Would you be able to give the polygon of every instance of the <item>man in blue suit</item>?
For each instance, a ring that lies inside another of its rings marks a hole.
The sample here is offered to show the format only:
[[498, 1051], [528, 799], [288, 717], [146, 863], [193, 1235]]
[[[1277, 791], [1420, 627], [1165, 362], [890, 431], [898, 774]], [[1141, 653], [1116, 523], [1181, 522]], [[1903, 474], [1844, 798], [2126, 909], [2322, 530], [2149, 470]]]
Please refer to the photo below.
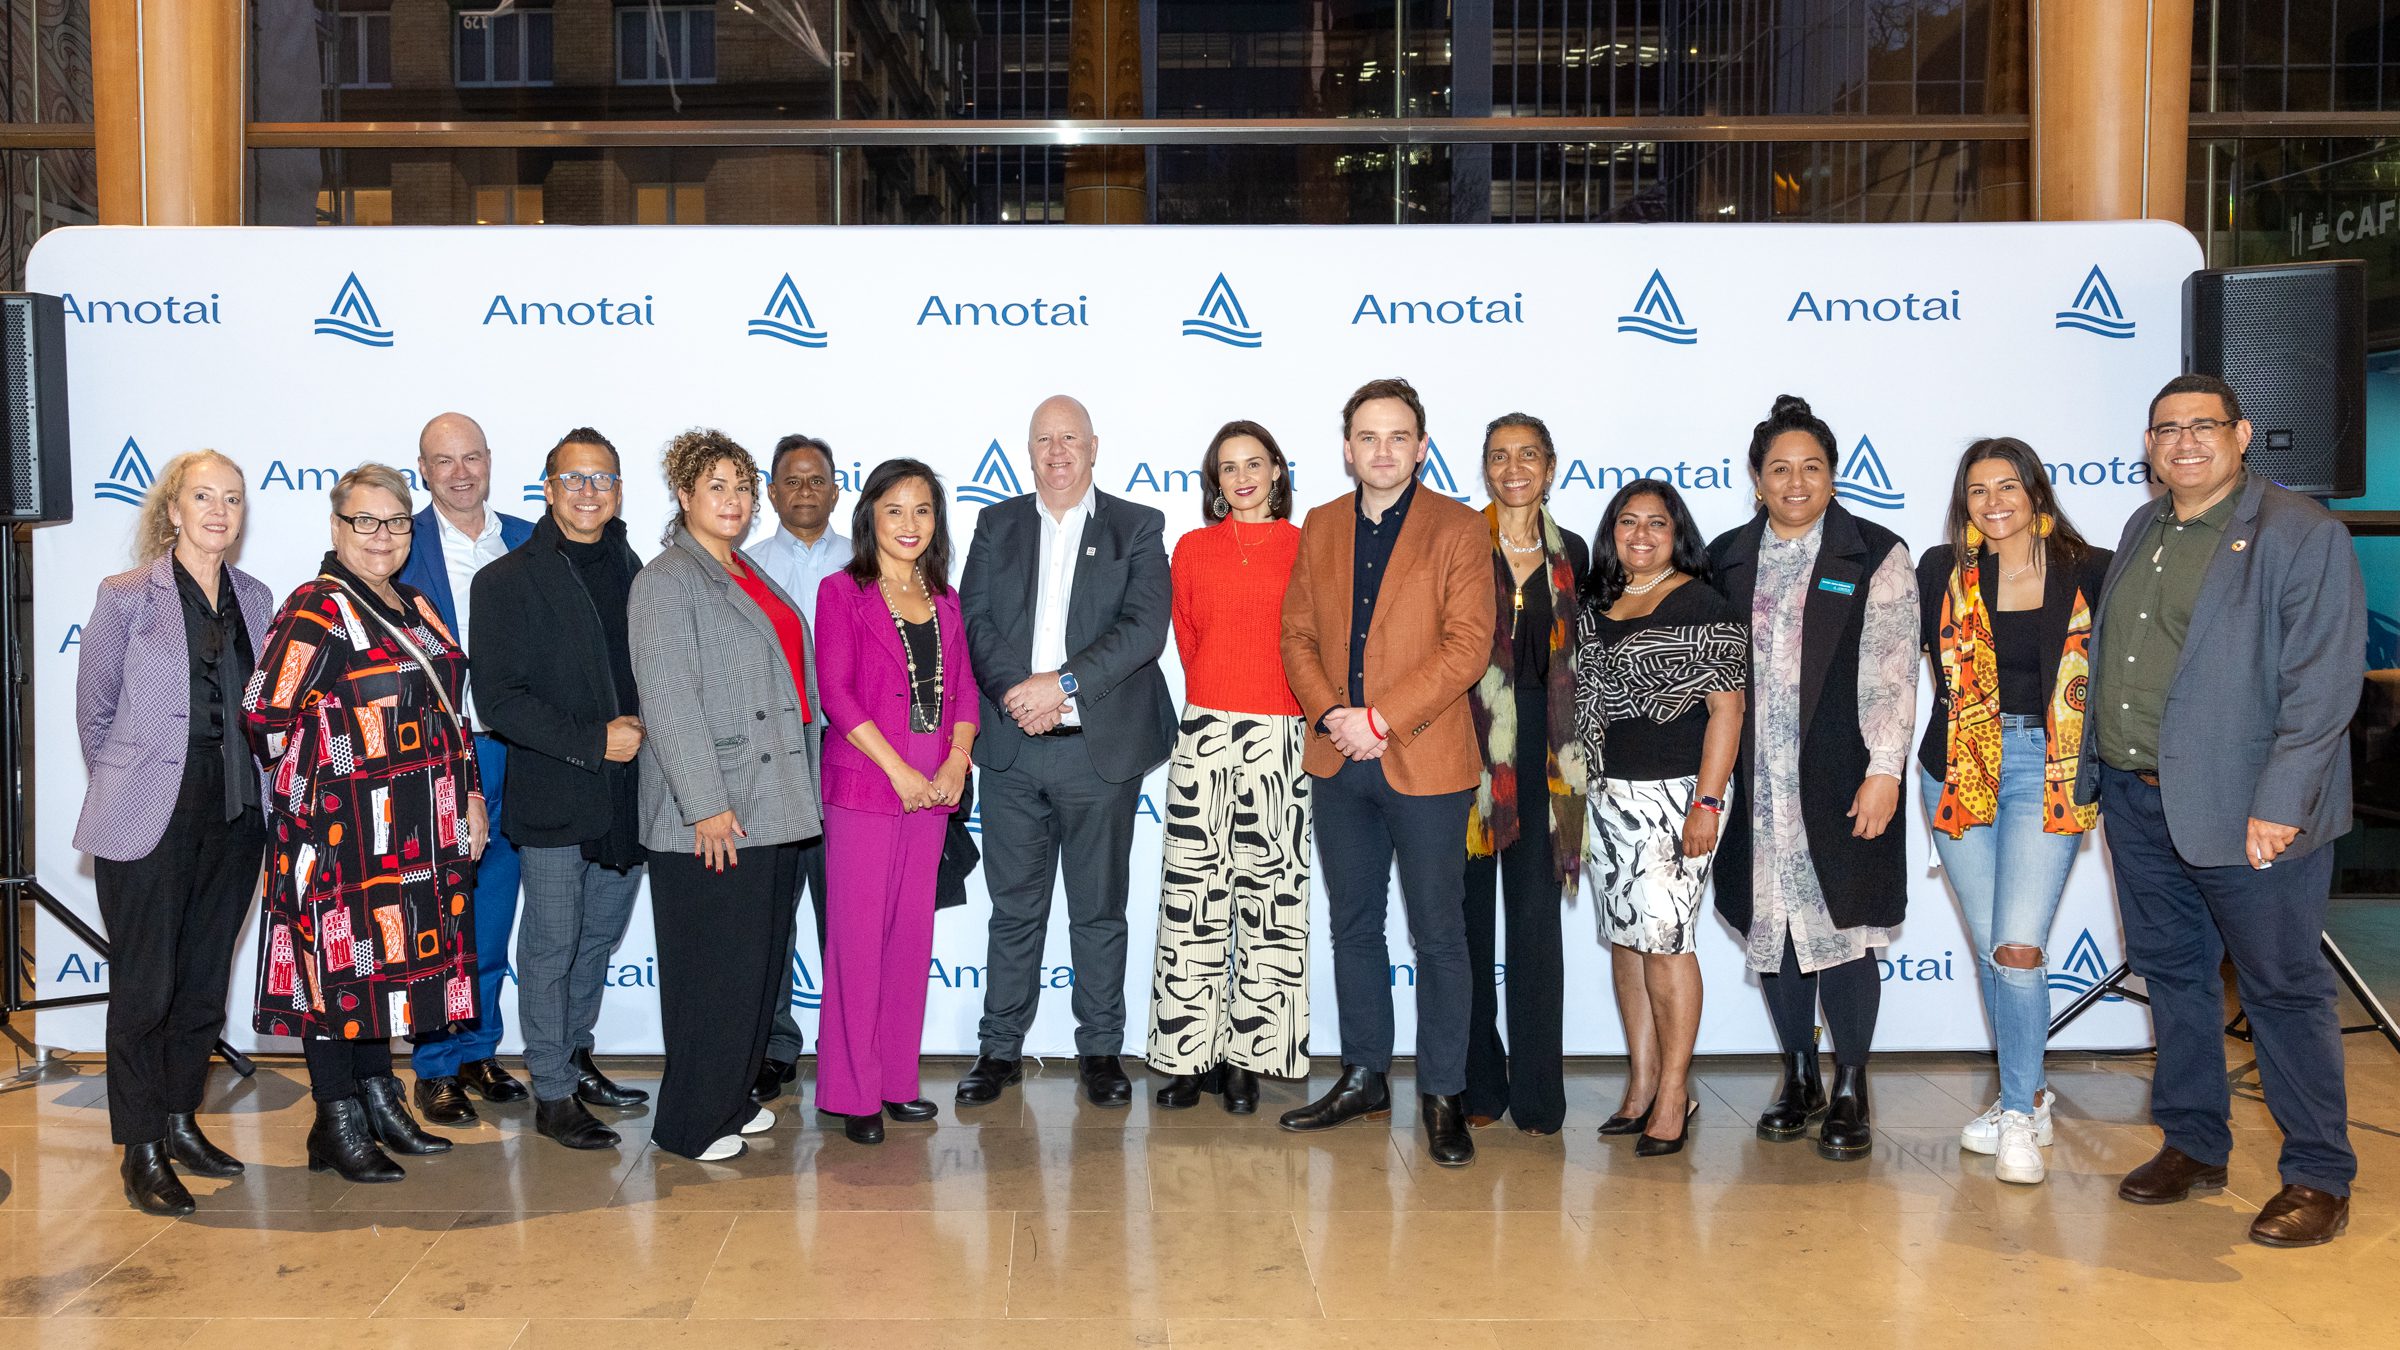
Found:
[[[516, 851], [501, 831], [505, 761], [504, 743], [482, 731], [475, 718], [471, 650], [469, 680], [461, 714], [476, 729], [475, 746], [492, 830], [478, 869], [475, 897], [481, 1020], [468, 1028], [417, 1041], [413, 1054], [418, 1113], [438, 1125], [474, 1123], [478, 1115], [465, 1092], [469, 1087], [490, 1102], [524, 1101], [529, 1090], [502, 1067], [495, 1056], [504, 1028], [499, 999], [518, 902], [520, 868]], [[447, 411], [428, 422], [420, 434], [418, 474], [433, 503], [416, 515], [409, 559], [397, 578], [430, 597], [451, 635], [463, 648], [467, 637], [472, 578], [481, 568], [528, 541], [533, 523], [488, 509], [493, 460], [482, 428], [466, 415]]]

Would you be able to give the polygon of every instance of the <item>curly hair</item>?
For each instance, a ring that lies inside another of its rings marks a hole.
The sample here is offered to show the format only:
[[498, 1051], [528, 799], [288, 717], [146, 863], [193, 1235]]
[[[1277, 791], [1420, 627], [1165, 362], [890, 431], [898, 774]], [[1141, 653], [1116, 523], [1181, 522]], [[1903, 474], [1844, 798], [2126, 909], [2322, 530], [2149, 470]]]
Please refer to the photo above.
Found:
[[192, 472], [204, 464], [215, 463], [227, 466], [246, 485], [246, 478], [240, 466], [228, 456], [212, 449], [201, 449], [176, 455], [168, 461], [144, 497], [134, 532], [135, 560], [139, 565], [147, 565], [166, 555], [173, 547], [178, 533], [169, 516], [169, 505], [181, 495]]
[[[714, 428], [693, 428], [674, 437], [666, 447], [663, 466], [669, 490], [678, 495], [696, 490], [702, 478], [719, 462], [732, 462], [734, 478], [748, 481], [756, 498], [761, 473], [752, 455], [728, 436]], [[662, 542], [673, 543], [677, 531], [685, 526], [685, 514], [680, 505], [662, 535]]]

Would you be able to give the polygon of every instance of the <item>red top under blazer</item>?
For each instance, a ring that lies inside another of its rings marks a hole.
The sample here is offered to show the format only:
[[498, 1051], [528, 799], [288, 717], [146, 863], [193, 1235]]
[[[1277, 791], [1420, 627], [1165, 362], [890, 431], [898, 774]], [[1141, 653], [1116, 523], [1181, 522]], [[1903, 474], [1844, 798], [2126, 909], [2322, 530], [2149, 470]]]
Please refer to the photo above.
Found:
[[[957, 590], [933, 596], [943, 658], [942, 715], [937, 732], [919, 734], [910, 730], [907, 658], [899, 632], [875, 582], [861, 583], [844, 570], [823, 579], [818, 596], [815, 634], [819, 694], [827, 726], [822, 755], [823, 799], [827, 805], [887, 815], [902, 815], [901, 803], [885, 772], [847, 739], [851, 730], [870, 719], [906, 762], [929, 777], [941, 769], [957, 724], [979, 725], [978, 702]], [[926, 808], [936, 813], [955, 813], [953, 802]]]

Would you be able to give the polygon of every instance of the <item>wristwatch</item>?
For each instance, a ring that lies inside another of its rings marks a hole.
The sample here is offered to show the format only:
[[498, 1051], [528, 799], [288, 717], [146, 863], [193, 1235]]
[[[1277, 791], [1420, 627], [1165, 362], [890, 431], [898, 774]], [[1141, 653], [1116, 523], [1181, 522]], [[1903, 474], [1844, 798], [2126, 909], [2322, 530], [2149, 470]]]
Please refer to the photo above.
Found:
[[1067, 696], [1072, 697], [1077, 694], [1079, 684], [1072, 672], [1061, 670], [1058, 675], [1061, 692]]

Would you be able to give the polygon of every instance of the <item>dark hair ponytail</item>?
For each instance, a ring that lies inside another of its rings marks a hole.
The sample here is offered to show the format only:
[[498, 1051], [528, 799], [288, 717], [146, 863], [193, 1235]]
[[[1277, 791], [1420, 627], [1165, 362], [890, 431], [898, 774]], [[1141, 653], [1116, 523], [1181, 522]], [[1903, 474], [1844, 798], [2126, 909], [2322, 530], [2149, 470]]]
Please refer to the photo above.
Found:
[[1796, 431], [1805, 432], [1817, 440], [1826, 455], [1828, 471], [1838, 468], [1838, 451], [1834, 435], [1828, 424], [1815, 415], [1806, 399], [1793, 395], [1784, 394], [1777, 397], [1767, 418], [1755, 425], [1749, 447], [1748, 462], [1754, 474], [1762, 472], [1767, 448], [1781, 435]]

